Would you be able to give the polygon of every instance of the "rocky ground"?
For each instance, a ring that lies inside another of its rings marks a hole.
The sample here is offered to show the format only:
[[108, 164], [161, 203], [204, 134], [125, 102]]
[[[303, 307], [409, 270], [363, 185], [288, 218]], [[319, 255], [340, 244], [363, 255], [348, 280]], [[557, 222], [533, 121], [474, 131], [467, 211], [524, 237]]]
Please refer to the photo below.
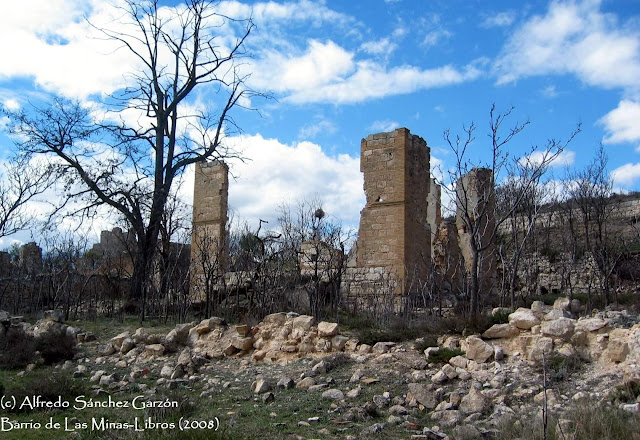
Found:
[[[166, 333], [143, 328], [129, 330], [107, 339], [61, 323], [57, 313], [31, 327], [14, 319], [12, 325], [21, 325], [36, 336], [50, 332], [71, 335], [78, 341], [78, 355], [57, 367], [91, 387], [92, 398], [130, 401], [137, 394], [149, 401], [178, 399], [177, 395], [191, 396], [197, 407], [189, 414], [205, 422], [217, 416], [223, 438], [369, 438], [455, 439], [498, 438], [540, 438], [544, 419], [558, 438], [576, 438], [575, 408], [594, 407], [610, 408], [640, 427], [640, 398], [631, 391], [640, 380], [640, 318], [625, 311], [607, 311], [588, 317], [575, 318], [582, 311], [578, 303], [560, 300], [550, 307], [536, 301], [530, 309], [519, 309], [509, 315], [508, 322], [495, 325], [479, 336], [442, 335], [437, 346], [424, 349], [420, 339], [403, 343], [381, 342], [370, 346], [340, 332], [338, 324], [326, 322], [314, 323], [312, 317], [290, 313], [269, 314], [258, 326], [230, 326], [217, 317], [197, 323], [180, 324]], [[105, 438], [135, 438], [128, 431]], [[28, 375], [33, 365], [17, 375]], [[152, 413], [160, 421], [162, 413]]]

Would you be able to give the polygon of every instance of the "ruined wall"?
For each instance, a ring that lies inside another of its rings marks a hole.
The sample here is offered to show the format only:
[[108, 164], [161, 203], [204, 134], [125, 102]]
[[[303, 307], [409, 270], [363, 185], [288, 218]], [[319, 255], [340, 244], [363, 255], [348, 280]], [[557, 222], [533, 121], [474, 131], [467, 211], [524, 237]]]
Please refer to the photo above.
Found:
[[22, 245], [19, 250], [19, 263], [22, 268], [25, 269], [28, 274], [35, 274], [41, 271], [43, 266], [42, 253], [42, 249], [34, 242], [29, 242], [29, 243]]
[[430, 179], [429, 191], [427, 199], [427, 223], [430, 228], [430, 251], [432, 258], [434, 255], [434, 245], [436, 236], [440, 225], [442, 221], [441, 208], [441, 187], [436, 182], [434, 178]]
[[457, 199], [456, 225], [458, 230], [460, 252], [464, 260], [467, 272], [471, 271], [473, 260], [471, 241], [471, 232], [463, 219], [466, 213], [472, 220], [473, 224], [477, 225], [480, 240], [479, 245], [487, 248], [480, 256], [478, 272], [481, 292], [486, 292], [495, 288], [497, 265], [497, 258], [494, 239], [491, 243], [492, 233], [495, 226], [495, 192], [491, 186], [493, 182], [491, 170], [486, 168], [475, 168], [459, 179], [456, 185]]
[[361, 141], [361, 170], [364, 174], [364, 185], [366, 204], [361, 214], [356, 260], [356, 265], [360, 272], [370, 272], [375, 275], [384, 272], [398, 279], [401, 283], [396, 293], [400, 293], [414, 282], [426, 280], [428, 276], [430, 257], [430, 236], [427, 224], [427, 198], [429, 191], [429, 149], [424, 139], [412, 134], [404, 127], [391, 132], [370, 135]]
[[223, 161], [196, 163], [195, 169], [193, 215], [193, 224], [191, 254], [191, 295], [194, 300], [202, 300], [202, 286], [204, 275], [206, 270], [222, 271], [228, 258], [228, 249], [225, 231], [226, 231], [228, 202], [228, 167]]

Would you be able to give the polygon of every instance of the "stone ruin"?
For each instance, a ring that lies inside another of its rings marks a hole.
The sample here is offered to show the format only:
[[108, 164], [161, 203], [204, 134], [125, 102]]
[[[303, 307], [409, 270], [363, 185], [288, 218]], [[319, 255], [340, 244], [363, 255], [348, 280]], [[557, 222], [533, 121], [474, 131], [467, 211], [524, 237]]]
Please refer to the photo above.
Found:
[[222, 273], [228, 256], [228, 249], [226, 237], [228, 198], [228, 166], [222, 161], [196, 163], [194, 187], [193, 222], [193, 228], [191, 248], [191, 295], [194, 300], [201, 302], [204, 298], [203, 288], [205, 268]]
[[[413, 134], [406, 128], [399, 128], [391, 132], [372, 134], [361, 140], [361, 170], [364, 175], [365, 206], [361, 212], [358, 240], [351, 252], [346, 271], [342, 279], [342, 290], [356, 296], [376, 293], [383, 288], [399, 296], [408, 292], [422, 290], [430, 278], [434, 259], [437, 263], [442, 260], [442, 251], [459, 256], [459, 260], [470, 264], [470, 251], [464, 229], [458, 224], [455, 240], [440, 241], [442, 220], [440, 201], [441, 188], [430, 175], [430, 150], [423, 138]], [[228, 251], [225, 238], [227, 217], [228, 189], [228, 166], [220, 161], [196, 164], [194, 189], [193, 230], [191, 253], [191, 293], [195, 300], [202, 300], [203, 256], [219, 262], [215, 270], [223, 271]], [[476, 196], [469, 197], [469, 203], [480, 203], [482, 185], [486, 184], [486, 171], [473, 169], [464, 179], [464, 185]], [[322, 254], [300, 260], [315, 262], [314, 258], [330, 261], [333, 250], [307, 244], [303, 249]], [[487, 262], [482, 266], [483, 274], [495, 268], [495, 262]], [[302, 265], [302, 271], [310, 271], [309, 267]]]
[[431, 258], [431, 227], [428, 218], [428, 201], [431, 185], [429, 165], [429, 149], [424, 139], [411, 133], [407, 128], [400, 128], [390, 132], [370, 135], [361, 141], [361, 170], [364, 175], [364, 189], [367, 203], [361, 212], [358, 239], [356, 244], [355, 261], [350, 262], [345, 278], [349, 291], [356, 294], [374, 290], [383, 282], [397, 294], [401, 294], [414, 287], [424, 284], [429, 277]]

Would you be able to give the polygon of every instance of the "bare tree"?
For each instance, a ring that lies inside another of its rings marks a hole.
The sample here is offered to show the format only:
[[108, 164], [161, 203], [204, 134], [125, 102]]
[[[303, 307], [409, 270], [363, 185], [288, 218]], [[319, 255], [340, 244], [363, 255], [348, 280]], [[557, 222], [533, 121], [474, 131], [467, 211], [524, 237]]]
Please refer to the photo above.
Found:
[[[97, 28], [105, 38], [113, 41], [132, 54], [140, 67], [126, 76], [127, 84], [100, 106], [105, 112], [102, 118], [85, 106], [58, 98], [46, 106], [33, 106], [17, 113], [10, 113], [12, 132], [21, 136], [20, 148], [26, 153], [56, 157], [58, 175], [65, 183], [66, 201], [82, 202], [81, 208], [75, 211], [90, 217], [100, 207], [108, 207], [123, 216], [135, 232], [137, 240], [134, 270], [129, 297], [130, 303], [137, 306], [144, 305], [148, 280], [166, 205], [174, 180], [191, 164], [211, 158], [231, 157], [235, 154], [225, 147], [225, 136], [238, 129], [230, 113], [233, 108], [242, 106], [242, 99], [256, 95], [247, 86], [240, 61], [246, 56], [245, 41], [254, 27], [252, 20], [233, 20], [215, 12], [216, 2], [208, 0], [188, 0], [184, 6], [174, 8], [160, 7], [157, 1], [125, 0], [118, 30]], [[189, 98], [197, 91], [205, 93], [215, 102], [216, 114], [206, 110], [195, 110]], [[239, 33], [235, 40], [219, 37], [216, 32], [227, 23]], [[141, 307], [141, 319], [144, 319], [144, 307]]]
[[[507, 166], [507, 178], [499, 184], [496, 190], [496, 210], [499, 217], [502, 212], [507, 212], [502, 235], [501, 233], [500, 254], [503, 261], [503, 274], [507, 279], [503, 282], [509, 296], [511, 309], [515, 308], [515, 293], [517, 289], [519, 267], [526, 250], [534, 237], [534, 233], [539, 221], [539, 215], [544, 204], [550, 201], [550, 189], [542, 180], [544, 172], [540, 172], [538, 163], [530, 157], [526, 157]], [[520, 196], [520, 201], [516, 209], [511, 209], [516, 203]]]
[[[531, 158], [532, 167], [529, 174], [523, 177], [516, 192], [511, 196], [507, 205], [503, 206], [501, 212], [495, 212], [496, 182], [508, 163], [520, 160], [509, 156], [506, 146], [515, 137], [525, 129], [529, 122], [517, 123], [503, 133], [503, 126], [513, 111], [513, 107], [503, 113], [497, 112], [495, 104], [491, 107], [489, 120], [490, 160], [483, 164], [475, 163], [468, 159], [469, 149], [473, 142], [476, 129], [475, 123], [463, 128], [464, 135], [453, 137], [448, 129], [443, 137], [455, 155], [455, 163], [448, 176], [452, 185], [442, 184], [444, 190], [449, 191], [456, 204], [458, 225], [468, 234], [468, 244], [471, 254], [471, 263], [467, 264], [470, 280], [469, 292], [470, 314], [472, 320], [477, 317], [480, 309], [481, 277], [480, 265], [482, 261], [496, 256], [487, 254], [492, 251], [499, 228], [516, 211], [530, 191], [534, 182], [538, 181], [549, 165], [563, 150], [579, 131], [579, 127], [571, 134], [566, 142], [550, 139], [542, 150], [538, 152], [537, 147], [532, 147], [527, 157]], [[472, 172], [485, 174], [483, 181], [466, 177]], [[539, 154], [532, 156], [534, 152]]]
[[[584, 249], [587, 255], [594, 258], [598, 268], [599, 276], [599, 285], [605, 305], [611, 301], [610, 292], [610, 282], [612, 274], [618, 261], [624, 253], [624, 247], [622, 241], [622, 234], [614, 234], [612, 220], [618, 209], [618, 201], [613, 197], [613, 183], [607, 171], [607, 165], [608, 159], [601, 144], [593, 161], [583, 169], [568, 174], [566, 185], [570, 199], [569, 204], [573, 205], [579, 215]], [[592, 307], [591, 288], [592, 281], [589, 280], [587, 293], [589, 302], [588, 307]]]
[[35, 217], [25, 210], [27, 203], [45, 190], [50, 182], [50, 174], [46, 165], [41, 168], [29, 163], [28, 157], [18, 156], [11, 159], [4, 167], [4, 172], [0, 177], [0, 237], [11, 235], [32, 225]]

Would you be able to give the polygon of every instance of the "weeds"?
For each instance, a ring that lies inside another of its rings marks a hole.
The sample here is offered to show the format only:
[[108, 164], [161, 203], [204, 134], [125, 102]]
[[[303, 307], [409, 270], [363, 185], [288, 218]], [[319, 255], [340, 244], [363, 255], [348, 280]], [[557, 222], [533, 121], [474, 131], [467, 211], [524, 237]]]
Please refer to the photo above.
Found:
[[65, 333], [61, 335], [54, 333], [46, 333], [36, 339], [36, 348], [40, 353], [46, 365], [50, 365], [61, 361], [73, 359], [76, 345], [74, 337]]
[[620, 403], [635, 402], [640, 395], [640, 382], [634, 381], [630, 381], [623, 384], [616, 386], [612, 393], [610, 397], [610, 401], [614, 403]]
[[548, 357], [546, 361], [549, 369], [550, 379], [551, 382], [561, 382], [567, 380], [574, 374], [578, 372], [583, 368], [585, 361], [577, 355], [571, 356], [564, 356], [557, 355]]
[[[640, 418], [620, 409], [610, 406], [600, 406], [588, 401], [570, 408], [562, 414], [551, 417], [547, 433], [547, 438], [565, 440], [640, 440]], [[514, 422], [506, 423], [500, 427], [500, 434], [497, 440], [511, 440], [517, 438], [521, 440], [538, 440], [542, 438], [542, 421], [536, 417], [527, 418]]]
[[430, 353], [428, 358], [429, 362], [438, 363], [448, 363], [451, 358], [458, 356], [464, 356], [465, 352], [459, 349], [451, 349], [442, 347], [435, 351]]
[[15, 369], [23, 368], [35, 359], [36, 342], [34, 337], [26, 333], [22, 327], [12, 326], [7, 330], [5, 343], [6, 345], [0, 353], [0, 369], [14, 370]]
[[496, 312], [496, 313], [489, 316], [488, 321], [489, 327], [490, 327], [497, 324], [505, 324], [509, 322], [509, 316], [511, 312], [507, 310], [500, 310]]
[[[72, 401], [78, 396], [88, 394], [86, 386], [82, 381], [76, 380], [70, 377], [68, 372], [54, 372], [49, 369], [37, 370], [24, 377], [22, 381], [7, 385], [4, 394], [15, 397], [16, 402], [21, 403], [26, 399], [35, 396], [40, 396], [40, 400], [46, 402], [54, 402], [59, 400], [66, 401]], [[18, 405], [8, 411], [18, 413], [32, 410], [27, 406]]]

